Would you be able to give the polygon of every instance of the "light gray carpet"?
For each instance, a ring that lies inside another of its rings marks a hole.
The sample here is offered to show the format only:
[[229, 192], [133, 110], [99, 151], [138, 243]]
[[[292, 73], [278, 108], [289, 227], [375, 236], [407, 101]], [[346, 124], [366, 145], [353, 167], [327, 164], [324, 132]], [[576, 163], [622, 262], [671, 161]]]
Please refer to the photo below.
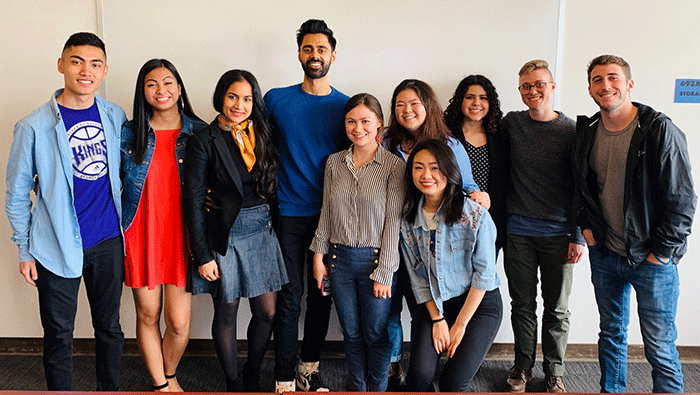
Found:
[[[0, 390], [46, 390], [40, 356], [18, 356], [0, 355]], [[216, 357], [208, 357], [185, 356], [181, 362], [178, 372], [178, 378], [184, 390], [194, 392], [223, 392], [225, 388], [223, 376]], [[570, 392], [599, 392], [598, 382], [600, 373], [597, 362], [567, 362], [567, 372], [565, 382]], [[473, 382], [471, 390], [475, 392], [504, 392], [503, 382], [512, 363], [505, 361], [485, 361]], [[122, 360], [122, 375], [120, 389], [124, 391], [150, 391], [151, 383], [141, 358], [137, 356], [124, 356]], [[90, 391], [95, 389], [94, 356], [75, 356], [74, 361], [74, 383], [76, 391]], [[322, 359], [321, 368], [324, 379], [332, 391], [344, 391], [347, 372], [344, 360], [336, 358]], [[628, 383], [628, 392], [641, 393], [650, 392], [652, 388], [649, 365], [645, 362], [631, 362], [629, 366]], [[700, 363], [683, 364], [686, 393], [700, 393]], [[272, 372], [274, 360], [267, 358], [263, 361], [261, 387], [263, 391], [274, 391]], [[528, 384], [528, 392], [544, 392], [542, 368], [538, 363], [534, 372], [535, 379]], [[239, 370], [244, 360], [240, 358]]]

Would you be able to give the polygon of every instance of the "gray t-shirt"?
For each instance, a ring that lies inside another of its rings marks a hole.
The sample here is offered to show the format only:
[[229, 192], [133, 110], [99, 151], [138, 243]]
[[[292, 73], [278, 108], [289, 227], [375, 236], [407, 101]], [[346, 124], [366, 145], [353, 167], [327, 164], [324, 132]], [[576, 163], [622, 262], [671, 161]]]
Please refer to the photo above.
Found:
[[638, 115], [632, 122], [622, 130], [615, 132], [608, 131], [604, 126], [603, 121], [599, 122], [589, 161], [591, 167], [596, 174], [598, 186], [598, 195], [605, 221], [607, 225], [607, 237], [606, 246], [611, 250], [622, 256], [626, 256], [625, 243], [625, 223], [623, 207], [627, 157], [632, 137], [638, 124]]

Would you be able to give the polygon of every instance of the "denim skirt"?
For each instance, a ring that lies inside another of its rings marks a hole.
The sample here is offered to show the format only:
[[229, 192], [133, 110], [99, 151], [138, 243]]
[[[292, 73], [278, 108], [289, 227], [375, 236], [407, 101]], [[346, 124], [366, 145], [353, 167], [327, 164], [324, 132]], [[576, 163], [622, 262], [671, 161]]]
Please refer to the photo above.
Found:
[[196, 266], [190, 270], [190, 276], [193, 295], [208, 293], [213, 297], [231, 303], [236, 299], [241, 297], [252, 298], [268, 292], [280, 290], [282, 286], [288, 282], [288, 278], [286, 268], [277, 238], [272, 227], [270, 207], [266, 204], [241, 209], [230, 231], [227, 250], [225, 256], [214, 252], [215, 260], [218, 264], [220, 279], [210, 282], [200, 277]]

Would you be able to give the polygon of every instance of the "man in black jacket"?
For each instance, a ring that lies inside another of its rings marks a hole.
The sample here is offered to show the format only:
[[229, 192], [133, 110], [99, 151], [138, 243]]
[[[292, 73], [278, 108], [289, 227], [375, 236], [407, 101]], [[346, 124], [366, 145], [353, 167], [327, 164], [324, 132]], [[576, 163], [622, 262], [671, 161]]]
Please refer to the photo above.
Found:
[[601, 55], [590, 62], [588, 69], [589, 93], [601, 110], [592, 117], [579, 116], [577, 123], [577, 138], [574, 163], [576, 187], [584, 205], [578, 220], [589, 248], [592, 277], [600, 318], [598, 350], [601, 373], [601, 392], [626, 392], [627, 331], [630, 315], [630, 296], [632, 286], [636, 291], [641, 331], [645, 347], [645, 355], [652, 366], [653, 392], [683, 393], [683, 377], [675, 343], [677, 336], [675, 321], [679, 291], [679, 279], [676, 265], [686, 250], [686, 239], [690, 232], [696, 203], [685, 135], [667, 116], [644, 105], [631, 102], [629, 94], [634, 85], [628, 63], [617, 55]]

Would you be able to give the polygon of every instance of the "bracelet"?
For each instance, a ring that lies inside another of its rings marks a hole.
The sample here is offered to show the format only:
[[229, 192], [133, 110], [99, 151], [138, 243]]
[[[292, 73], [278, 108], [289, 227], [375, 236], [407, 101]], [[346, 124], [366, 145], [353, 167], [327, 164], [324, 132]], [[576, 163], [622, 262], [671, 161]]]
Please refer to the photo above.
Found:
[[433, 324], [440, 322], [445, 320], [445, 318], [443, 315], [442, 317], [434, 320], [431, 320]]

